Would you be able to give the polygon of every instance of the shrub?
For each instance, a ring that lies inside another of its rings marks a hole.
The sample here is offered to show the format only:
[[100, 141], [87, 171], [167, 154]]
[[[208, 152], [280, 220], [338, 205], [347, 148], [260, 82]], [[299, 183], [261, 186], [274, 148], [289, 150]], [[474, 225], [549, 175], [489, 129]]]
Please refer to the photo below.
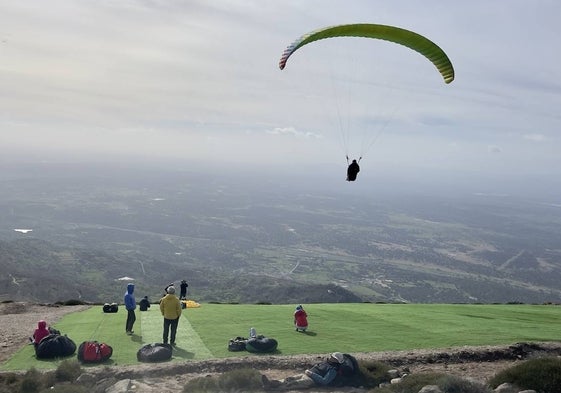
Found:
[[437, 382], [437, 384], [443, 392], [448, 393], [489, 393], [490, 391], [487, 387], [482, 384], [452, 375], [448, 375]]
[[13, 384], [18, 381], [18, 374], [11, 372], [9, 373], [1, 373], [0, 376], [0, 384], [3, 385], [9, 385]]
[[358, 361], [359, 367], [359, 374], [357, 378], [357, 383], [353, 384], [355, 386], [363, 386], [368, 388], [375, 387], [384, 382], [389, 382], [390, 378], [388, 374], [390, 367], [386, 364], [378, 361], [366, 360]]
[[20, 393], [35, 393], [39, 391], [42, 387], [42, 375], [38, 370], [34, 368], [30, 368], [23, 376], [20, 382]]
[[244, 368], [245, 369], [232, 370], [216, 376], [204, 377], [197, 378], [190, 381], [184, 386], [183, 393], [189, 393], [232, 392], [239, 392], [258, 391], [262, 390], [261, 374], [257, 370]]
[[52, 372], [47, 372], [43, 373], [43, 377], [42, 386], [46, 387], [48, 388], [53, 386], [56, 384], [57, 380], [56, 376], [55, 371], [50, 371]]
[[17, 390], [16, 387], [19, 380], [19, 378], [18, 374], [14, 373], [0, 373], [0, 393], [9, 393], [13, 392]]
[[544, 392], [557, 392], [561, 391], [561, 359], [552, 357], [545, 357], [541, 358], [531, 359], [517, 365], [509, 368], [499, 373], [489, 381], [489, 385], [494, 389], [501, 384], [507, 382], [516, 385], [522, 390], [532, 390]]
[[57, 368], [55, 374], [57, 381], [64, 381], [73, 382], [79, 377], [82, 372], [81, 367], [77, 360], [73, 359], [71, 360], [63, 360]]

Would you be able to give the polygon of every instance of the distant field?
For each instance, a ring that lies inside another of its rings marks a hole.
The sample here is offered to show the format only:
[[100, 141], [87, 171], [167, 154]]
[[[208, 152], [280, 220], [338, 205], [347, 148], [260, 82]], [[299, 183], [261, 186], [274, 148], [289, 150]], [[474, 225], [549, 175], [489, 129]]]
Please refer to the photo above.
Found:
[[[227, 347], [228, 339], [238, 336], [247, 337], [250, 327], [254, 327], [258, 333], [278, 340], [279, 346], [276, 354], [285, 355], [316, 353], [328, 353], [333, 351], [354, 352], [368, 352], [430, 348], [442, 348], [469, 345], [498, 345], [527, 341], [558, 341], [561, 318], [561, 307], [541, 305], [477, 305], [393, 304], [317, 304], [305, 305], [309, 318], [310, 328], [307, 334], [295, 332], [292, 326], [293, 305], [235, 305], [203, 304], [200, 308], [184, 310], [180, 323], [174, 360], [198, 360], [236, 356], [259, 356], [245, 352], [228, 352]], [[79, 344], [85, 340], [96, 340], [106, 342], [115, 349], [110, 365], [137, 364], [136, 352], [144, 343], [161, 342], [162, 318], [156, 304], [149, 312], [137, 312], [134, 336], [127, 336], [124, 331], [126, 315], [122, 310], [115, 314], [104, 314], [99, 306], [82, 312], [68, 315], [61, 320], [55, 327]], [[26, 346], [1, 366], [0, 370], [12, 370], [56, 367], [60, 361], [37, 361], [32, 346]]]

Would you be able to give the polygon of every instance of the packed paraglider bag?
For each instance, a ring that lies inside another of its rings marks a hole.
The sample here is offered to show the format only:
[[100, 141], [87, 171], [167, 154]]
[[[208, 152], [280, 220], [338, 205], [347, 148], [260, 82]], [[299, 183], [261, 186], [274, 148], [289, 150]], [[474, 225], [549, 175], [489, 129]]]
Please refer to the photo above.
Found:
[[109, 304], [110, 303], [105, 303], [103, 307], [103, 312], [106, 313], [117, 313], [118, 311], [118, 305], [117, 303], [113, 303]]
[[70, 356], [73, 355], [76, 350], [76, 345], [73, 340], [72, 340], [65, 335], [55, 334], [50, 334], [42, 339], [38, 345], [35, 348], [36, 357], [39, 359], [51, 359]]
[[248, 339], [246, 343], [246, 349], [248, 352], [259, 353], [273, 352], [277, 349], [278, 343], [274, 338], [269, 338], [262, 335], [258, 335], [257, 337]]
[[109, 359], [112, 355], [113, 351], [112, 347], [105, 343], [100, 343], [96, 341], [83, 341], [78, 348], [77, 355], [78, 360], [83, 363], [100, 363], [105, 361]]
[[172, 347], [170, 344], [158, 343], [151, 343], [143, 346], [138, 350], [137, 355], [137, 360], [143, 362], [160, 362], [170, 360], [172, 356]]

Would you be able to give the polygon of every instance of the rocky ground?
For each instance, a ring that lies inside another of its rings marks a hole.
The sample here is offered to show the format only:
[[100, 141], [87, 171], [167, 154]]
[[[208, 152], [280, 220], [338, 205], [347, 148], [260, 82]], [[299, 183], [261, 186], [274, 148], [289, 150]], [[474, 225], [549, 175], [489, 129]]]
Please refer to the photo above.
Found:
[[[270, 378], [279, 379], [300, 372], [322, 359], [322, 355], [262, 356], [222, 359], [193, 362], [179, 362], [126, 366], [89, 368], [86, 378], [107, 379], [126, 382], [128, 386], [120, 390], [126, 392], [180, 392], [187, 381], [197, 377], [218, 374], [235, 368], [250, 367], [259, 370]], [[391, 365], [403, 372], [413, 373], [426, 372], [443, 372], [473, 379], [484, 383], [499, 371], [512, 366], [521, 360], [546, 354], [553, 355], [561, 355], [561, 342], [557, 343], [521, 343], [503, 346], [460, 347], [431, 350], [418, 350], [387, 352], [359, 353], [354, 355], [359, 359], [379, 360]], [[18, 303], [1, 303], [0, 308], [0, 362], [4, 361], [29, 341], [28, 337], [35, 327], [38, 320], [44, 319], [50, 323], [54, 323], [67, 313], [83, 310], [87, 306], [54, 306]], [[355, 389], [337, 391], [357, 391]]]

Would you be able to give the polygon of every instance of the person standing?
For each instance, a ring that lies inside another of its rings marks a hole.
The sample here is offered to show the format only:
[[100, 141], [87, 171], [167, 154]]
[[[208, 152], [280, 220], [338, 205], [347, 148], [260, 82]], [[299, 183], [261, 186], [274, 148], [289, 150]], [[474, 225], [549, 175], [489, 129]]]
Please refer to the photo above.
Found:
[[186, 298], [187, 289], [188, 285], [186, 281], [187, 280], [182, 280], [180, 286], [180, 300], [185, 300]]
[[126, 334], [131, 335], [134, 333], [133, 326], [136, 320], [135, 310], [136, 308], [136, 303], [134, 295], [134, 284], [130, 282], [127, 286], [127, 290], [124, 296], [124, 301], [127, 312], [126, 329]]
[[168, 292], [168, 288], [170, 287], [174, 287], [175, 290], [174, 283], [172, 282], [166, 286], [164, 292], [163, 296], [165, 296]]
[[176, 335], [178, 324], [182, 311], [179, 299], [175, 295], [175, 288], [171, 286], [167, 288], [167, 294], [160, 300], [160, 309], [164, 318], [163, 331], [163, 343], [168, 344], [168, 336], [169, 338], [169, 343], [173, 346], [175, 346]]

